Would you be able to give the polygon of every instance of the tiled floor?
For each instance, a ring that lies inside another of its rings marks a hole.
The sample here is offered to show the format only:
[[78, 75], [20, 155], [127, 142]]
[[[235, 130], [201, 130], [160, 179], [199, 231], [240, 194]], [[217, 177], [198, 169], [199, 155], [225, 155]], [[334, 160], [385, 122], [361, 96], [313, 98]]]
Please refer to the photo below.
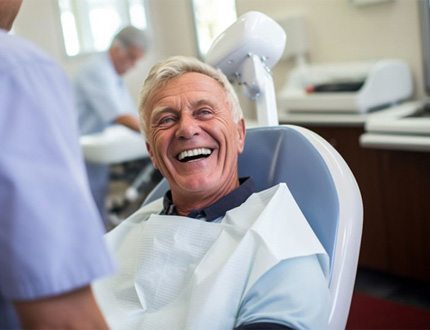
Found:
[[359, 268], [357, 274], [355, 286], [355, 290], [366, 293], [381, 298], [383, 298], [403, 304], [407, 304], [428, 309], [430, 308], [430, 283], [420, 282], [391, 275], [380, 272], [367, 269]]

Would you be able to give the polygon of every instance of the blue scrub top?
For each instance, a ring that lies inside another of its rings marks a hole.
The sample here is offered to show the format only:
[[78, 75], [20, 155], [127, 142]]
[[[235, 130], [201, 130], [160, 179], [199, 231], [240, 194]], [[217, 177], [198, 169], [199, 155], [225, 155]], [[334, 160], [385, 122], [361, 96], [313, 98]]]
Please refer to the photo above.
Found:
[[121, 76], [115, 70], [108, 53], [101, 53], [94, 56], [81, 67], [74, 80], [74, 84], [76, 96], [76, 104], [79, 117], [79, 125], [81, 134], [88, 134], [100, 132], [113, 123], [118, 116], [125, 114], [132, 114], [137, 116], [137, 108], [128, 91]]
[[48, 57], [26, 41], [0, 30], [0, 235], [0, 328], [16, 328], [18, 324], [10, 301], [32, 299], [59, 294], [87, 285], [97, 278], [111, 273], [113, 269], [112, 260], [105, 247], [102, 223], [91, 197], [83, 165], [71, 86], [61, 69]]
[[[137, 108], [132, 99], [126, 87], [122, 78], [115, 70], [108, 53], [104, 52], [93, 56], [82, 66], [76, 75], [74, 81], [74, 86], [76, 101], [76, 107], [78, 114], [79, 128], [81, 135], [99, 133], [109, 126], [113, 124], [120, 115], [129, 114], [137, 116]], [[109, 171], [108, 165], [86, 162], [86, 170], [90, 184], [91, 192], [100, 214], [104, 222], [108, 222], [105, 202], [108, 189]]]

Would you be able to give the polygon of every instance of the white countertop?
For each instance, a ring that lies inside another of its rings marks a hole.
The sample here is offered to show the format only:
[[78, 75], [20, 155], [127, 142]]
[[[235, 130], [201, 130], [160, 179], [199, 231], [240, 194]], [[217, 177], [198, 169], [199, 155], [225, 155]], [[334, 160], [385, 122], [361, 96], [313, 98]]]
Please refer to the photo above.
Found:
[[365, 133], [360, 136], [360, 144], [364, 147], [380, 149], [400, 150], [407, 151], [419, 151], [430, 152], [430, 136], [401, 135], [389, 134]]
[[279, 115], [279, 122], [281, 123], [296, 124], [300, 125], [315, 124], [321, 125], [340, 126], [362, 126], [365, 124], [368, 114], [355, 113], [347, 113], [343, 114], [337, 113], [294, 113], [281, 112]]
[[386, 110], [381, 111], [368, 119], [365, 126], [366, 133], [360, 137], [360, 144], [364, 147], [382, 149], [388, 149], [412, 151], [421, 151], [430, 152], [430, 117], [409, 117], [418, 114], [423, 105], [423, 101], [415, 101], [404, 103]]
[[149, 157], [145, 144], [144, 138], [138, 133], [121, 125], [115, 125], [110, 127], [109, 127], [100, 133], [81, 136], [80, 143], [85, 159], [90, 162], [105, 164], [111, 164], [124, 162]]
[[419, 112], [423, 105], [423, 101], [415, 101], [411, 102], [407, 102], [392, 108], [385, 110], [383, 110], [368, 118], [366, 122], [366, 131], [370, 132], [379, 133], [423, 135], [430, 135], [430, 117], [408, 117], [415, 115]]

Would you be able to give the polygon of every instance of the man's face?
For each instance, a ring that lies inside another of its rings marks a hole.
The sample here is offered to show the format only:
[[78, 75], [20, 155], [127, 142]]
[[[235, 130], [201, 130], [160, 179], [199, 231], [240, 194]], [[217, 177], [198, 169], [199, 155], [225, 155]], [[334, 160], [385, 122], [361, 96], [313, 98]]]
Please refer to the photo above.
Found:
[[175, 204], [180, 203], [186, 203], [197, 197], [211, 200], [212, 196], [224, 196], [238, 185], [237, 163], [238, 154], [243, 150], [245, 134], [243, 119], [234, 124], [231, 113], [231, 107], [226, 98], [226, 93], [217, 81], [203, 74], [191, 72], [173, 79], [153, 94], [150, 99], [150, 107], [152, 111], [149, 116], [147, 146], [154, 166], [159, 169], [169, 182]]
[[0, 0], [0, 28], [9, 31], [11, 28], [16, 16], [17, 15], [22, 2], [22, 0]]
[[133, 47], [133, 46], [126, 48], [119, 46], [118, 45], [114, 52], [113, 59], [114, 66], [116, 71], [119, 75], [123, 75], [133, 68], [139, 60], [143, 57], [144, 53], [142, 50], [137, 47]]

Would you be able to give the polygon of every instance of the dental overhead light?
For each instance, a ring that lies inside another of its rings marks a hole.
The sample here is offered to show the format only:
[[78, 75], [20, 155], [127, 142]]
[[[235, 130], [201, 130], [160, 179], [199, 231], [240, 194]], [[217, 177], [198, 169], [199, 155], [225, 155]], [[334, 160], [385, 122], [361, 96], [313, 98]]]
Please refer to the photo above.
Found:
[[270, 17], [258, 12], [252, 11], [243, 15], [220, 35], [214, 41], [207, 54], [206, 62], [222, 71], [232, 83], [237, 83], [242, 86], [244, 94], [249, 98], [256, 102], [258, 123], [263, 126], [274, 126], [278, 124], [275, 90], [271, 73], [271, 69], [279, 60], [283, 53], [286, 41], [286, 34], [282, 27]]

